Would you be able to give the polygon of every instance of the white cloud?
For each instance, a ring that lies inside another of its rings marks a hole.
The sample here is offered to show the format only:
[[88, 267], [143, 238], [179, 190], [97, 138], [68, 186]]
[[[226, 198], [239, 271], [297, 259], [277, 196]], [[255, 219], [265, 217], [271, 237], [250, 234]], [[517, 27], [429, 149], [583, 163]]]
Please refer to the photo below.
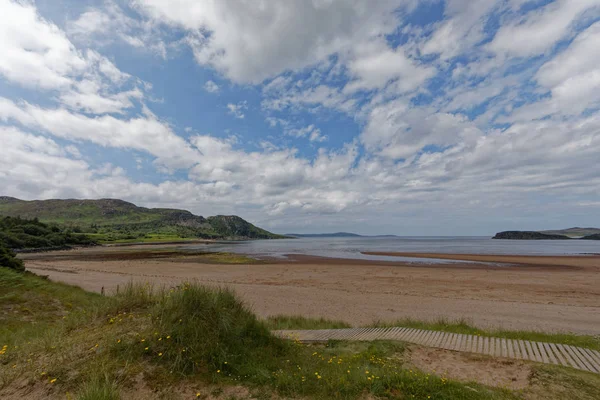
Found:
[[302, 108], [306, 107], [314, 109], [322, 107], [329, 108], [348, 113], [355, 110], [356, 100], [343, 93], [339, 89], [323, 85], [303, 89], [297, 85], [274, 97], [268, 97], [263, 100], [262, 107], [267, 110], [275, 110], [280, 111], [289, 108]]
[[490, 12], [499, 5], [498, 2], [487, 0], [448, 0], [445, 9], [445, 20], [441, 22], [429, 39], [422, 45], [422, 52], [425, 54], [439, 54], [441, 59], [445, 60], [458, 55], [469, 49], [482, 40], [484, 36], [484, 26]]
[[48, 109], [27, 103], [17, 104], [7, 99], [0, 97], [0, 119], [9, 122], [17, 122], [29, 128], [41, 130], [62, 138], [79, 141], [89, 141], [105, 147], [111, 147], [143, 150], [157, 157], [158, 163], [171, 168], [184, 168], [189, 167], [195, 163], [197, 154], [184, 139], [173, 133], [169, 126], [159, 120], [154, 115], [149, 114], [124, 120], [108, 115], [97, 117], [88, 117], [84, 115], [73, 113], [63, 108], [53, 109]]
[[204, 88], [207, 92], [212, 93], [218, 93], [220, 89], [218, 85], [214, 82], [211, 80], [210, 80], [205, 83]]
[[525, 105], [515, 110], [512, 114], [501, 119], [501, 121], [524, 121], [541, 118], [551, 115], [577, 115], [589, 108], [600, 107], [600, 56], [597, 50], [600, 39], [600, 22], [597, 22], [578, 35], [566, 50], [560, 53], [540, 68], [535, 77], [538, 83], [546, 90], [550, 90], [550, 96], [539, 101]]
[[137, 49], [150, 51], [162, 58], [166, 58], [168, 45], [161, 39], [162, 33], [156, 24], [151, 21], [129, 17], [119, 5], [114, 0], [106, 0], [102, 8], [91, 8], [80, 14], [78, 18], [67, 23], [67, 34], [78, 42], [99, 44], [104, 45], [119, 41], [124, 42]]
[[394, 159], [407, 158], [411, 157], [429, 145], [444, 147], [464, 142], [471, 142], [482, 134], [466, 117], [444, 113], [438, 113], [433, 110], [425, 108], [413, 108], [404, 100], [400, 99], [375, 107], [368, 116], [365, 128], [360, 139], [368, 150], [382, 156]]
[[328, 140], [328, 137], [325, 135], [323, 135], [320, 129], [311, 124], [303, 128], [295, 129], [288, 129], [284, 131], [286, 135], [298, 138], [308, 138], [310, 142], [323, 142]]
[[392, 50], [382, 41], [372, 42], [357, 47], [354, 51], [355, 57], [347, 64], [351, 76], [356, 78], [345, 86], [344, 91], [349, 93], [359, 90], [365, 90], [380, 89], [386, 86], [390, 81], [396, 81], [396, 87], [400, 93], [413, 90], [423, 84], [425, 80], [432, 77], [435, 73], [435, 68], [419, 66], [405, 55], [402, 48]]
[[495, 36], [494, 40], [489, 45], [489, 49], [497, 53], [504, 53], [516, 56], [531, 56], [545, 52], [552, 48], [558, 41], [566, 36], [573, 28], [574, 22], [585, 15], [589, 17], [600, 15], [600, 3], [596, 0], [559, 0], [549, 4], [542, 8], [531, 11], [513, 22], [503, 25]]
[[88, 64], [83, 55], [78, 52], [62, 31], [55, 25], [44, 20], [38, 15], [34, 6], [26, 4], [21, 4], [8, 0], [0, 0], [0, 55], [0, 74], [4, 75], [7, 79], [29, 87], [40, 87], [46, 89], [58, 89], [68, 87], [73, 76], [78, 75], [87, 68]]
[[248, 109], [247, 101], [243, 101], [236, 104], [231, 103], [227, 104], [227, 106], [228, 112], [236, 118], [239, 119], [244, 119], [245, 117], [244, 110]]
[[397, 22], [394, 10], [402, 6], [414, 6], [415, 1], [399, 0], [385, 0], [374, 2], [366, 0], [330, 0], [283, 2], [276, 0], [263, 1], [259, 6], [252, 1], [212, 0], [199, 3], [193, 0], [177, 0], [166, 3], [161, 0], [134, 0], [136, 7], [155, 20], [186, 29], [190, 34], [189, 42], [193, 47], [197, 61], [201, 64], [211, 66], [235, 82], [250, 82], [257, 83], [288, 70], [294, 70], [318, 63], [334, 53], [343, 52], [352, 47], [356, 42], [390, 33], [395, 29]]

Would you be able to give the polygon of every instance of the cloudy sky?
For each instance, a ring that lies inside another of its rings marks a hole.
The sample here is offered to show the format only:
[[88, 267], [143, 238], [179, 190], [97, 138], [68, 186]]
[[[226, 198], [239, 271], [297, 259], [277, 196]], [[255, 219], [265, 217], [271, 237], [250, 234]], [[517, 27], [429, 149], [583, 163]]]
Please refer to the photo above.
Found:
[[121, 198], [144, 206], [185, 208], [201, 215], [236, 214], [275, 232], [319, 232], [345, 230], [363, 233], [390, 233], [408, 235], [485, 235], [507, 229], [534, 229], [600, 225], [600, 0], [137, 0], [0, 0], [0, 194], [26, 199], [67, 198]]

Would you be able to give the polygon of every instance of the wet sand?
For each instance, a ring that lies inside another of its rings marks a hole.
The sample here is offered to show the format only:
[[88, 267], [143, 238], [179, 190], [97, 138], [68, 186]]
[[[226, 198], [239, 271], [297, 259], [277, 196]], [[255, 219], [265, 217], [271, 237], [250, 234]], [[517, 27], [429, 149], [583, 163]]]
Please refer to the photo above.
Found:
[[159, 251], [165, 247], [134, 246], [125, 248], [95, 248], [70, 251], [22, 255], [29, 270], [55, 280], [77, 285], [91, 291], [111, 290], [132, 280], [170, 286], [186, 280], [195, 280], [204, 284], [232, 287], [261, 317], [282, 314], [343, 320], [357, 326], [379, 321], [392, 321], [408, 317], [431, 320], [442, 317], [450, 319], [465, 318], [475, 325], [487, 328], [519, 329], [600, 334], [600, 256], [508, 256], [401, 253], [407, 257], [465, 260], [471, 263], [414, 263], [335, 259], [295, 255], [286, 260], [269, 260], [258, 264], [238, 265], [217, 264], [205, 261], [201, 254]]

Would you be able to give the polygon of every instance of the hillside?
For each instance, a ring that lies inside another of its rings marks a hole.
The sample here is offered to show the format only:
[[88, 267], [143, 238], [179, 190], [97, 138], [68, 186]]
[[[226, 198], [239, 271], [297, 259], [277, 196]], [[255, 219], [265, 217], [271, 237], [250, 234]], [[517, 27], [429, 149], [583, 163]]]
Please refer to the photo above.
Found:
[[600, 240], [600, 229], [596, 228], [584, 228], [574, 227], [576, 228], [571, 228], [559, 230], [535, 231], [505, 231], [497, 233], [493, 238], [494, 239], [525, 240], [567, 240], [571, 239], [586, 240]]
[[558, 230], [549, 230], [541, 231], [539, 232], [545, 234], [558, 235], [562, 235], [572, 237], [578, 237], [576, 238], [583, 237], [593, 235], [600, 234], [600, 228], [592, 228], [590, 227], [586, 228], [575, 227], [571, 228]]
[[257, 227], [237, 216], [218, 216], [205, 218], [184, 210], [158, 208], [154, 209], [139, 207], [134, 204], [118, 199], [83, 200], [70, 199], [66, 200], [47, 200], [25, 201], [9, 197], [0, 197], [0, 216], [11, 216], [31, 219], [36, 218], [43, 222], [72, 227], [76, 230], [87, 233], [100, 240], [108, 241], [162, 238], [251, 239], [269, 239], [281, 237]]

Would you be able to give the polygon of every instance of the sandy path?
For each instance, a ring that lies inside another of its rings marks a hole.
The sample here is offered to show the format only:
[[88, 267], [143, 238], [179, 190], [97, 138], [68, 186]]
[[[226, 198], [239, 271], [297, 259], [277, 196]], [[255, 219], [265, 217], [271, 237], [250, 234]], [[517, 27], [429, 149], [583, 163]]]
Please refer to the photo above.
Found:
[[388, 321], [409, 317], [421, 319], [450, 318], [466, 318], [477, 326], [600, 334], [600, 264], [588, 257], [581, 263], [574, 256], [560, 263], [547, 263], [543, 260], [528, 259], [527, 265], [504, 267], [467, 264], [449, 265], [393, 264], [311, 258], [300, 258], [295, 262], [284, 262], [256, 265], [217, 265], [198, 262], [188, 257], [176, 257], [163, 259], [90, 261], [82, 250], [79, 258], [77, 253], [69, 252], [69, 258], [61, 260], [52, 255], [37, 255], [25, 256], [27, 268], [36, 273], [47, 275], [52, 279], [78, 285], [88, 290], [99, 291], [102, 287], [111, 290], [132, 280], [170, 285], [186, 280], [194, 279], [206, 284], [230, 286], [261, 315], [291, 314], [344, 320], [354, 325], [360, 325], [379, 320]]

